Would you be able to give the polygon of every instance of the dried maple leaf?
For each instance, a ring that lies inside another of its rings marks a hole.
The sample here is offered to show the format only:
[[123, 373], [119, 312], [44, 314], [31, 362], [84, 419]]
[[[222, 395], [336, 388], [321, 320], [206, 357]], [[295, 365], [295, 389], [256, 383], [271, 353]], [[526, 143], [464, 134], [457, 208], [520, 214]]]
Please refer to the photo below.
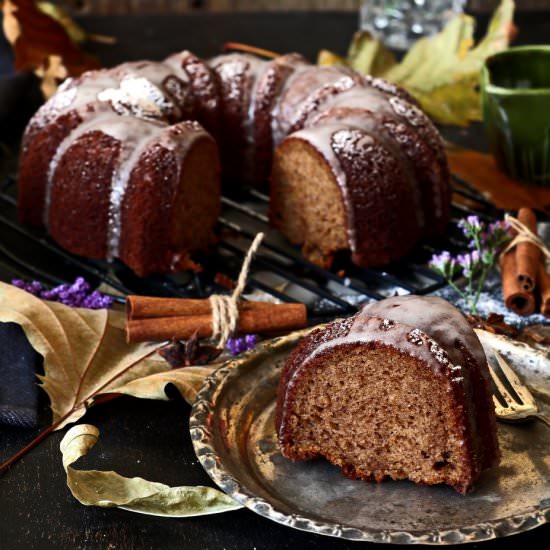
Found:
[[[31, 345], [44, 359], [44, 376], [40, 377], [42, 387], [48, 394], [53, 415], [52, 425], [22, 450], [0, 466], [0, 472], [8, 467], [50, 433], [78, 420], [95, 403], [122, 394], [151, 399], [168, 399], [165, 389], [168, 384], [174, 385], [188, 402], [192, 403], [203, 381], [218, 365], [172, 369], [158, 354], [164, 345], [147, 343], [127, 344], [125, 333], [125, 315], [121, 312], [71, 308], [62, 304], [43, 300], [13, 286], [0, 282], [0, 322], [13, 322], [20, 325]], [[209, 346], [200, 346], [196, 342], [189, 345], [187, 352], [196, 360], [211, 361], [214, 357]]]
[[166, 388], [169, 384], [175, 386], [183, 398], [191, 405], [195, 400], [196, 396], [204, 381], [215, 370], [224, 363], [205, 366], [193, 366], [161, 372], [137, 379], [116, 388], [117, 394], [124, 394], [139, 398], [159, 400], [168, 400], [169, 398], [166, 392]]
[[22, 327], [31, 345], [44, 359], [44, 376], [40, 377], [43, 388], [50, 397], [54, 430], [79, 419], [93, 403], [95, 398], [102, 393], [116, 393], [116, 388], [136, 379], [169, 368], [163, 361], [143, 361], [155, 354], [160, 346], [147, 343], [126, 344], [122, 313], [105, 310], [92, 310], [71, 308], [59, 303], [44, 301], [11, 285], [0, 283], [0, 321], [17, 323]]
[[65, 76], [78, 76], [86, 70], [100, 68], [98, 59], [84, 52], [74, 43], [63, 25], [39, 9], [33, 0], [4, 0], [3, 5], [4, 16], [3, 21], [4, 32], [13, 47], [15, 58], [15, 71], [33, 71], [46, 74], [51, 78], [61, 79]]

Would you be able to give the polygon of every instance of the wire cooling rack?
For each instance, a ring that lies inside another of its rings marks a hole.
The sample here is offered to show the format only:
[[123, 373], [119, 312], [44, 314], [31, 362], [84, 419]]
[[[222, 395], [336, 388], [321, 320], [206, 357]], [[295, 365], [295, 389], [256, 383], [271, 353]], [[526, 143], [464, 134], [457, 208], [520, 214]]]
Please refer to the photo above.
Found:
[[[45, 232], [20, 225], [16, 215], [16, 177], [8, 176], [0, 183], [0, 277], [7, 280], [12, 277], [39, 280], [49, 285], [73, 282], [76, 276], [82, 275], [94, 285], [109, 289], [121, 303], [127, 293], [157, 296], [204, 297], [211, 293], [226, 291], [223, 282], [226, 277], [235, 278], [251, 241], [259, 230], [265, 232], [266, 237], [253, 262], [247, 286], [248, 293], [260, 292], [284, 302], [301, 301], [307, 303], [310, 322], [351, 314], [363, 303], [399, 293], [429, 294], [445, 286], [445, 280], [429, 269], [427, 264], [432, 255], [445, 249], [455, 253], [465, 249], [466, 243], [453, 222], [443, 236], [419, 243], [411, 254], [383, 268], [365, 268], [354, 265], [344, 256], [337, 258], [330, 271], [304, 260], [298, 247], [291, 245], [274, 229], [269, 226], [267, 214], [268, 196], [254, 188], [242, 188], [237, 195], [222, 197], [223, 211], [218, 224], [219, 241], [212, 250], [197, 259], [203, 267], [201, 272], [157, 275], [146, 278], [137, 277], [120, 262], [97, 261], [75, 256], [58, 247]], [[500, 213], [466, 182], [454, 178], [453, 189], [452, 221], [470, 214], [475, 214], [486, 219], [495, 219]]]

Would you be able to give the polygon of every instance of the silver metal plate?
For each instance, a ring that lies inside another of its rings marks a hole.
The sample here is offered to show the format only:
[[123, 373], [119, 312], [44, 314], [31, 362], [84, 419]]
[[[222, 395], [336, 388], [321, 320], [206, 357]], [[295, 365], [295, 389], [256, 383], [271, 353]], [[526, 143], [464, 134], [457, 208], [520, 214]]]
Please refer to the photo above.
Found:
[[[206, 381], [193, 407], [190, 428], [196, 453], [202, 465], [217, 485], [235, 500], [259, 514], [287, 526], [315, 533], [356, 540], [392, 543], [454, 544], [486, 540], [532, 529], [550, 520], [550, 429], [538, 422], [520, 425], [499, 424], [499, 439], [503, 457], [500, 465], [484, 473], [473, 492], [464, 496], [445, 486], [421, 486], [405, 481], [389, 481], [378, 484], [344, 478], [339, 469], [323, 461], [293, 462], [281, 456], [276, 439], [274, 424], [276, 389], [280, 373], [288, 355], [302, 336], [308, 333], [308, 329], [263, 344], [247, 355], [223, 366]], [[529, 385], [547, 413], [550, 408], [550, 367], [548, 359], [542, 354], [531, 357], [527, 345], [514, 355], [507, 340], [493, 339], [489, 343], [504, 353], [514, 367], [516, 358], [521, 359], [523, 367], [517, 371]]]

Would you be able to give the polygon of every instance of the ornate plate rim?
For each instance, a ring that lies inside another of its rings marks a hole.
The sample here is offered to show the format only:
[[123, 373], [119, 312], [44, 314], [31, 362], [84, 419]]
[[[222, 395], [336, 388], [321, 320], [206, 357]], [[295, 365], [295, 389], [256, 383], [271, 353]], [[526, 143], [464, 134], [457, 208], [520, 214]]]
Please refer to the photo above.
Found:
[[235, 477], [226, 470], [215, 450], [207, 420], [215, 409], [216, 400], [229, 376], [238, 368], [265, 355], [271, 354], [273, 349], [290, 345], [316, 328], [312, 327], [264, 342], [238, 359], [228, 361], [210, 375], [203, 384], [192, 407], [190, 419], [190, 433], [196, 455], [203, 468], [215, 483], [229, 496], [247, 508], [260, 515], [278, 523], [303, 531], [350, 540], [396, 544], [416, 544], [439, 545], [461, 544], [485, 541], [525, 532], [550, 522], [550, 505], [532, 508], [521, 514], [447, 530], [384, 530], [347, 527], [339, 523], [319, 522], [297, 514], [288, 515], [275, 509], [271, 503], [247, 490]]

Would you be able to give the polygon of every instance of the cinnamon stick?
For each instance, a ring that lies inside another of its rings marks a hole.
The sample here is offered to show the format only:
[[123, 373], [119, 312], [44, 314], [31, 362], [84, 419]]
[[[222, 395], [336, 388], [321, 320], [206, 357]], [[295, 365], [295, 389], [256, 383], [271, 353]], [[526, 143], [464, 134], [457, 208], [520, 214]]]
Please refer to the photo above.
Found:
[[[134, 342], [179, 339], [184, 340], [190, 338], [196, 331], [199, 338], [205, 338], [212, 335], [212, 316], [210, 313], [198, 314], [149, 318], [136, 318], [128, 320], [126, 326], [127, 342]], [[304, 304], [264, 304], [263, 307], [239, 307], [238, 333], [275, 333], [293, 330], [305, 327], [307, 323], [307, 312]]]
[[546, 317], [550, 317], [550, 274], [546, 270], [546, 268], [543, 262], [541, 262], [539, 267], [538, 280], [538, 287], [541, 299], [540, 312]]
[[[537, 246], [530, 242], [521, 242], [516, 245], [517, 277], [522, 289], [529, 292], [534, 290], [536, 283], [536, 279], [541, 258], [541, 251]], [[537, 235], [537, 219], [535, 214], [531, 209], [523, 207], [519, 210], [517, 218], [522, 223], [535, 235]]]
[[[137, 296], [138, 295], [131, 295], [127, 297], [126, 307], [127, 316], [129, 320], [144, 318], [167, 317], [173, 317], [193, 315], [206, 315], [211, 313], [211, 306], [209, 300], [203, 299], [165, 298]], [[260, 309], [271, 309], [275, 304], [263, 302], [243, 302], [239, 303], [239, 310]]]
[[515, 248], [500, 257], [500, 264], [502, 276], [503, 297], [507, 308], [522, 316], [526, 316], [532, 314], [535, 310], [535, 300], [533, 292], [525, 291], [518, 279], [517, 274], [517, 268], [516, 251]]

